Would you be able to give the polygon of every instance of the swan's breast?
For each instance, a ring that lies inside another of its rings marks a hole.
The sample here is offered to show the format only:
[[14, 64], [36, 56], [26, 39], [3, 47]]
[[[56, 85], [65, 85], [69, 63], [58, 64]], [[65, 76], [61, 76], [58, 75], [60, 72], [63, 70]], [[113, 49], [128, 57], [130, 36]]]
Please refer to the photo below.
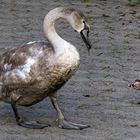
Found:
[[56, 79], [56, 81], [59, 81], [60, 79], [60, 83], [62, 81], [67, 81], [74, 73], [77, 69], [79, 65], [80, 61], [80, 57], [78, 51], [77, 52], [76, 48], [72, 47], [69, 47], [69, 48], [65, 50], [65, 52], [56, 58], [56, 61], [55, 66], [50, 74], [50, 75], [52, 79]]
[[76, 67], [80, 66], [79, 65], [80, 60], [80, 56], [77, 50], [74, 46], [71, 45], [70, 47], [64, 49], [63, 53], [61, 54], [56, 58], [58, 64], [59, 62], [60, 66], [61, 64], [64, 65], [70, 66], [71, 68]]

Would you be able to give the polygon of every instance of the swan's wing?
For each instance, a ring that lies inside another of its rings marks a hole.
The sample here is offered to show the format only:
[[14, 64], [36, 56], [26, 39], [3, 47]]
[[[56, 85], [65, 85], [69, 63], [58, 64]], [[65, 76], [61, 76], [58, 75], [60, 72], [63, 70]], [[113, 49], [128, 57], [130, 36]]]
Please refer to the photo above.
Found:
[[[53, 49], [51, 45], [47, 42], [43, 41], [37, 41], [35, 42], [30, 42], [22, 46], [14, 48], [8, 51], [1, 56], [0, 57], [0, 83], [5, 87], [16, 88], [25, 87], [32, 84], [34, 81], [30, 71], [31, 71], [33, 65], [37, 62], [40, 57], [43, 57], [44, 54], [46, 59], [47, 59], [47, 54], [53, 53]], [[49, 55], [48, 56], [49, 58]]]

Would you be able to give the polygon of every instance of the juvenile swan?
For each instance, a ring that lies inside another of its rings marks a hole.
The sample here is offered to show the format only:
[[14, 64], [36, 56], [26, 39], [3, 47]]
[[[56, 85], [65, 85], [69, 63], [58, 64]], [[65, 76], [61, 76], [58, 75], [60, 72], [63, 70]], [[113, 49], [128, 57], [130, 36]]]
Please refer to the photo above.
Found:
[[66, 120], [59, 107], [57, 101], [56, 91], [62, 87], [74, 73], [77, 69], [79, 65], [79, 61], [80, 59], [79, 54], [75, 47], [71, 44], [60, 37], [56, 32], [54, 26], [56, 20], [60, 18], [66, 19], [77, 32], [80, 33], [89, 51], [91, 47], [88, 36], [89, 36], [89, 26], [86, 18], [83, 13], [78, 10], [72, 8], [66, 7], [60, 7], [52, 10], [45, 16], [43, 27], [44, 28], [44, 32], [48, 41], [36, 41], [30, 42], [24, 45], [17, 47], [11, 49], [0, 56], [0, 100], [4, 101], [11, 104], [16, 120], [17, 124], [24, 127], [29, 128], [40, 129], [48, 126], [48, 125], [35, 122], [25, 122], [20, 118], [17, 110], [16, 105], [26, 106], [30, 106], [37, 103], [41, 101], [46, 97], [50, 97], [52, 103], [57, 112], [58, 116], [58, 123], [60, 128], [67, 129], [83, 129], [89, 127], [89, 125], [78, 124], [66, 121]]

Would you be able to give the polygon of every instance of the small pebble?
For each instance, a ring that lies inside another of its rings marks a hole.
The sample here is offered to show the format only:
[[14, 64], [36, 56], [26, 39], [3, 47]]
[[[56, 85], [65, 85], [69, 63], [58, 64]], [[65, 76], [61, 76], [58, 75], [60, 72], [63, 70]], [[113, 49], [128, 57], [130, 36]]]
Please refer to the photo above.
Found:
[[137, 127], [139, 125], [135, 124], [133, 124], [129, 126], [133, 127]]
[[85, 97], [90, 97], [90, 95], [86, 94], [87, 95], [82, 95]]

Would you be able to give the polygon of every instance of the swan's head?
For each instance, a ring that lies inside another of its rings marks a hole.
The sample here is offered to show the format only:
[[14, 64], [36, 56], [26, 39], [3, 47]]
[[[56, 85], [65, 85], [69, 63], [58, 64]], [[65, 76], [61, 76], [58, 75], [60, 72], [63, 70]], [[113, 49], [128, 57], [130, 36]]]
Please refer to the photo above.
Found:
[[87, 24], [87, 19], [82, 12], [73, 8], [64, 8], [63, 12], [64, 12], [67, 17], [67, 18], [71, 25], [74, 29], [76, 31], [81, 34], [81, 36], [86, 45], [87, 49], [90, 50], [91, 48], [91, 44], [89, 39], [89, 35], [90, 27], [88, 23]]

